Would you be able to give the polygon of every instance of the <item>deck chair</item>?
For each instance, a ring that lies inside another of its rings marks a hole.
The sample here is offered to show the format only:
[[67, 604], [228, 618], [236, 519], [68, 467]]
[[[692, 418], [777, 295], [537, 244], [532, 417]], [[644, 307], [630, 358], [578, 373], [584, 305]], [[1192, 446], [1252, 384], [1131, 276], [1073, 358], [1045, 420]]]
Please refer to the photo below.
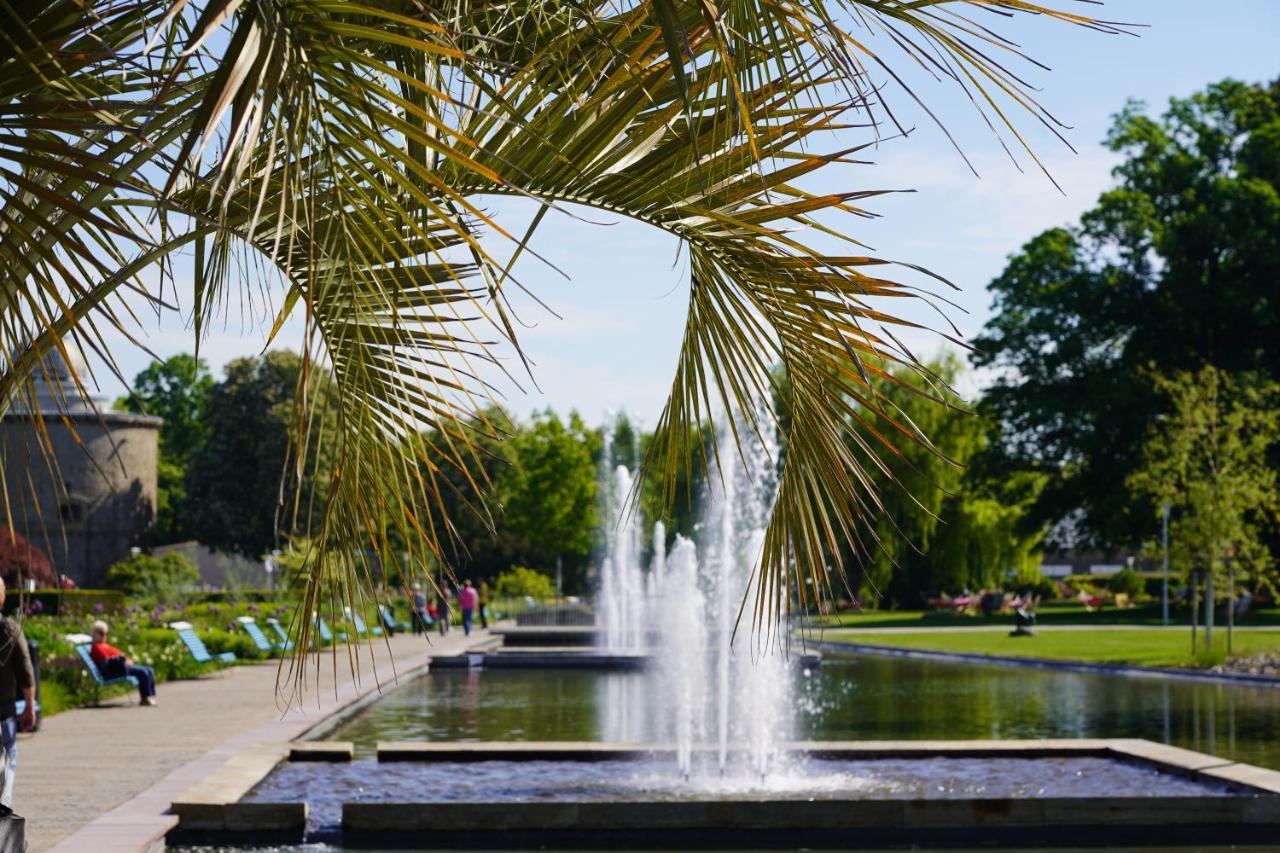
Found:
[[278, 639], [277, 646], [285, 651], [289, 651], [293, 649], [294, 645], [288, 634], [281, 625], [278, 619], [271, 617], [266, 620], [266, 622]]
[[384, 627], [389, 634], [394, 634], [398, 632], [407, 632], [412, 630], [412, 625], [410, 622], [397, 620], [391, 607], [385, 604], [377, 604], [380, 619]]
[[136, 687], [138, 683], [136, 678], [132, 676], [125, 676], [109, 679], [104, 678], [96, 663], [90, 655], [90, 645], [87, 641], [74, 645], [76, 653], [92, 677], [94, 684], [94, 693], [93, 702], [95, 706], [100, 704], [101, 688], [118, 684], [128, 684]]
[[236, 620], [249, 636], [258, 650], [270, 654], [282, 649], [283, 647], [271, 641], [252, 617], [246, 616], [240, 616]]
[[362, 617], [359, 613], [354, 611], [349, 607], [343, 607], [346, 618], [352, 623], [357, 636], [365, 636], [371, 633], [376, 636], [381, 636], [383, 633], [383, 628], [375, 626], [371, 630], [364, 621]]
[[[322, 642], [326, 644], [331, 643], [335, 641], [335, 634], [330, 628], [323, 618], [313, 611], [313, 620], [319, 636]], [[337, 640], [346, 641], [346, 636], [345, 632], [337, 632], [336, 636]]]
[[176, 631], [180, 640], [197, 662], [202, 664], [213, 663], [229, 663], [235, 661], [237, 656], [232, 652], [225, 652], [218, 655], [212, 655], [189, 622], [174, 622], [169, 625]]

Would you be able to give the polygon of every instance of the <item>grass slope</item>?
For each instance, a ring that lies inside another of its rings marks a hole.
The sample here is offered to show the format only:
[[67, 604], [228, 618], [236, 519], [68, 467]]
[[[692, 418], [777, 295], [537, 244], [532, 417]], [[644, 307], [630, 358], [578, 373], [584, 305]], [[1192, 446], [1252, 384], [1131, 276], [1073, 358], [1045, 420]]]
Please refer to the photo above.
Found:
[[[1192, 667], [1212, 665], [1225, 657], [1226, 629], [1218, 626], [1214, 633], [1214, 651], [1206, 654], [1202, 631], [1198, 636], [1199, 655], [1192, 657], [1189, 630], [1139, 629], [1135, 630], [1080, 630], [1056, 632], [1042, 629], [1035, 637], [1012, 638], [1003, 632], [954, 632], [932, 631], [908, 632], [882, 632], [839, 629], [822, 632], [821, 639], [925, 650], [1096, 663], [1168, 667]], [[1236, 630], [1233, 643], [1233, 656], [1245, 656], [1263, 652], [1280, 654], [1280, 631]]]

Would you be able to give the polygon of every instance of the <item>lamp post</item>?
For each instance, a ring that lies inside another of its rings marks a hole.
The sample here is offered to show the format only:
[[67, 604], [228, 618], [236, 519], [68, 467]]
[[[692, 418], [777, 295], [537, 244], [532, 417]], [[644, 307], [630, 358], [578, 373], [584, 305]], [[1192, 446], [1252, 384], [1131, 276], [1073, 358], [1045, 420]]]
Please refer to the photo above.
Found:
[[1235, 598], [1234, 569], [1233, 558], [1235, 554], [1235, 545], [1229, 545], [1226, 550], [1225, 560], [1227, 567], [1228, 592], [1227, 605], [1227, 653], [1229, 657], [1232, 653], [1232, 646], [1234, 622], [1234, 612], [1236, 604]]
[[1171, 508], [1171, 504], [1164, 502], [1161, 507], [1162, 517], [1163, 578], [1162, 591], [1162, 621], [1165, 626], [1169, 626], [1169, 560], [1168, 527]]

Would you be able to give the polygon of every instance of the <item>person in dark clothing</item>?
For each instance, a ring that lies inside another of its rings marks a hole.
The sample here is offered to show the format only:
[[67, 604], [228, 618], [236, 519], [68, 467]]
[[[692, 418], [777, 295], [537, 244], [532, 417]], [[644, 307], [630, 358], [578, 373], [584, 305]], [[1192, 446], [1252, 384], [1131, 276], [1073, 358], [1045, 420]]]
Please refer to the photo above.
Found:
[[451, 604], [448, 590], [446, 589], [436, 598], [437, 610], [437, 616], [439, 631], [440, 635], [444, 636], [448, 633], [450, 625], [451, 609]]
[[[4, 778], [0, 792], [0, 815], [12, 813], [13, 792], [17, 761], [16, 738], [18, 731], [32, 731], [35, 727], [35, 676], [26, 639], [19, 624], [9, 617], [0, 617], [0, 744], [3, 748], [3, 761], [0, 765], [0, 775]], [[20, 694], [25, 704], [20, 720], [17, 713], [17, 700]], [[5, 602], [5, 585], [0, 579], [0, 609]]]
[[488, 604], [490, 597], [490, 592], [487, 582], [481, 581], [478, 588], [479, 597], [478, 608], [478, 613], [482, 628], [486, 629], [489, 627], [488, 618]]

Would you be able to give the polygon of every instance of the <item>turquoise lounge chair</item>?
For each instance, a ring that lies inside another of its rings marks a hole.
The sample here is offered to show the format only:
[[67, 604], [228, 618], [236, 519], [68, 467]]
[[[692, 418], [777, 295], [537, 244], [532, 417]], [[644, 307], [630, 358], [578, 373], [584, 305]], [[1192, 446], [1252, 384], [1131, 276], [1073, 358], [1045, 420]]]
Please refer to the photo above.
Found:
[[225, 652], [215, 656], [211, 654], [190, 623], [182, 622], [176, 622], [169, 625], [177, 632], [179, 638], [197, 662], [202, 664], [213, 663], [229, 663], [235, 661], [237, 656], [232, 652]]
[[237, 617], [237, 621], [250, 637], [258, 650], [269, 654], [290, 649], [293, 644], [276, 643], [271, 641], [252, 617], [244, 616]]
[[276, 645], [284, 651], [288, 651], [294, 649], [294, 643], [289, 637], [287, 632], [283, 628], [278, 619], [271, 617], [266, 620], [267, 623], [278, 638]]
[[352, 610], [348, 607], [344, 607], [344, 612], [347, 618], [353, 625], [357, 636], [364, 636], [371, 633], [376, 636], [381, 636], [383, 633], [383, 628], [375, 626], [371, 630], [364, 621], [360, 614]]
[[[313, 613], [313, 618], [318, 633], [323, 643], [332, 643], [335, 639], [335, 635], [323, 618], [318, 615]], [[346, 636], [345, 632], [338, 632], [337, 637], [338, 640], [345, 640]]]
[[397, 620], [391, 607], [384, 604], [378, 604], [378, 609], [379, 615], [384, 627], [389, 633], [393, 634], [397, 632], [407, 632], [412, 630], [412, 625], [410, 622]]
[[137, 679], [132, 676], [124, 676], [110, 679], [104, 678], [96, 663], [90, 655], [90, 643], [77, 643], [74, 647], [77, 654], [93, 679], [94, 685], [94, 706], [100, 704], [101, 687], [119, 684], [127, 684], [137, 687]]

